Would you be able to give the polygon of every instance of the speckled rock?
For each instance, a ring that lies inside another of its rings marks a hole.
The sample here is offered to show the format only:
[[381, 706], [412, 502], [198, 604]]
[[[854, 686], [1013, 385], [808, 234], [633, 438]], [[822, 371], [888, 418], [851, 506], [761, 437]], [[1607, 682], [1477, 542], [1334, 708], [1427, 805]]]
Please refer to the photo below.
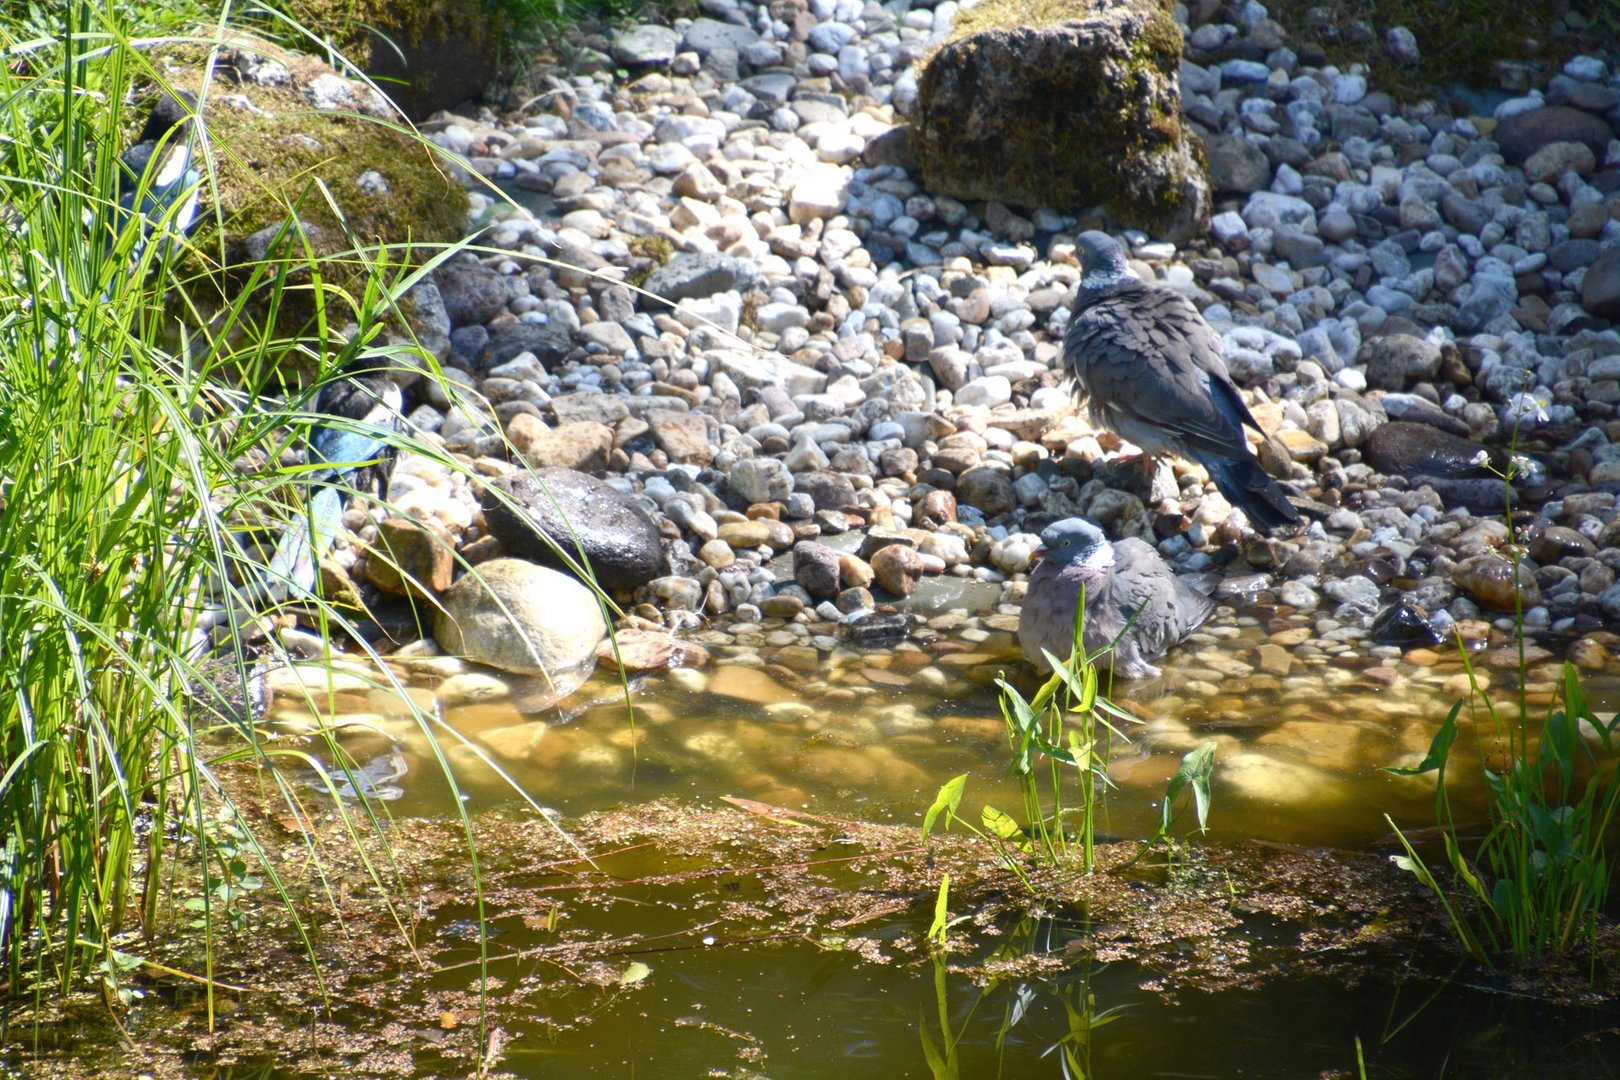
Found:
[[547, 565], [561, 567], [566, 565], [556, 551], [559, 546], [577, 560], [581, 548], [600, 584], [609, 589], [630, 591], [668, 571], [658, 527], [640, 506], [604, 482], [570, 469], [543, 469], [533, 474], [515, 473], [493, 480], [488, 487], [506, 492], [507, 498], [487, 489], [480, 503], [491, 532], [508, 552]]

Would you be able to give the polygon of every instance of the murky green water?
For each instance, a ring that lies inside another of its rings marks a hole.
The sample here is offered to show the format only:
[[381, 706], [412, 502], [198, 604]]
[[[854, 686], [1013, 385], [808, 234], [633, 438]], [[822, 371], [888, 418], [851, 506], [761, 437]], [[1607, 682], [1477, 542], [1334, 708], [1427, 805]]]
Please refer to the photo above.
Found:
[[[651, 970], [634, 991], [527, 997], [513, 989], [503, 1067], [520, 1076], [1018, 1077], [1025, 1076], [1294, 1077], [1355, 1075], [1355, 1038], [1366, 1044], [1370, 1076], [1620, 1076], [1620, 1009], [1561, 1007], [1456, 980], [1451, 956], [1363, 955], [1352, 980], [1295, 964], [1297, 945], [1263, 973], [1165, 993], [1158, 972], [1136, 960], [1097, 960], [1073, 912], [960, 934], [952, 970], [884, 953], [883, 942], [919, 941], [927, 930], [927, 897], [901, 897], [893, 914], [861, 925], [864, 954], [838, 940], [777, 937], [764, 917], [755, 936], [710, 932], [700, 914], [715, 898], [645, 881], [675, 864], [624, 866], [628, 889], [612, 903], [569, 908], [575, 930], [657, 937], [657, 947], [633, 951]], [[618, 676], [599, 673], [558, 705], [546, 685], [461, 669], [439, 658], [397, 664], [414, 702], [466, 742], [448, 744], [463, 798], [474, 811], [520, 806], [502, 773], [563, 816], [666, 798], [706, 807], [730, 796], [833, 818], [915, 825], [943, 781], [967, 772], [970, 816], [984, 802], [1016, 810], [994, 680], [1003, 671], [1028, 694], [1035, 686], [1017, 658], [1011, 613], [936, 617], [933, 631], [898, 646], [865, 650], [779, 621], [698, 632], [710, 664], [630, 679], [633, 721]], [[1433, 824], [1433, 785], [1380, 772], [1379, 766], [1417, 762], [1467, 678], [1455, 656], [1330, 642], [1230, 611], [1166, 662], [1164, 678], [1117, 687], [1114, 697], [1144, 719], [1115, 748], [1104, 830], [1124, 838], [1151, 833], [1161, 792], [1185, 752], [1210, 740], [1217, 745], [1209, 844], [1298, 845], [1381, 852], [1390, 847], [1385, 813], [1409, 828]], [[338, 687], [332, 710], [373, 786], [392, 795], [395, 815], [447, 816], [454, 798], [418, 725], [390, 693], [355, 680]], [[522, 919], [499, 920], [492, 946], [503, 987], [522, 987], [527, 951], [549, 940]], [[985, 984], [960, 972], [991, 954], [1062, 957], [1043, 974]], [[1471, 726], [1460, 741], [1454, 803], [1464, 818], [1479, 812]], [[1606, 669], [1587, 678], [1600, 711], [1620, 708], [1620, 672]], [[270, 715], [288, 731], [308, 722], [309, 708], [282, 688]], [[1549, 701], [1557, 667], [1544, 662], [1530, 674], [1531, 703]], [[1480, 654], [1504, 706], [1512, 704], [1512, 677], [1488, 651]], [[1266, 950], [1270, 924], [1261, 918], [1241, 930], [1245, 950]], [[443, 988], [474, 986], [465, 968], [438, 977]], [[555, 1017], [588, 1012], [592, 1022], [556, 1028]], [[1482, 713], [1482, 754], [1498, 753]]]

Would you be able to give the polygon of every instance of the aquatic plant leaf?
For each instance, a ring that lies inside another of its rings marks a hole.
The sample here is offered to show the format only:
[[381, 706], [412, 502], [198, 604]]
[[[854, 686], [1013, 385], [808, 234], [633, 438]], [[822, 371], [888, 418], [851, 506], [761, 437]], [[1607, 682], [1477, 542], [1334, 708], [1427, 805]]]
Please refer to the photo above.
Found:
[[931, 1073], [935, 1080], [952, 1080], [954, 1075], [949, 1069], [945, 1060], [931, 1038], [924, 1018], [919, 1021], [919, 1034], [925, 1059]]
[[935, 941], [943, 948], [946, 942], [946, 930], [948, 919], [948, 905], [950, 876], [948, 872], [943, 872], [934, 910], [933, 919], [928, 934], [929, 939]]
[[1015, 688], [999, 677], [996, 683], [1001, 690], [1004, 703], [1010, 703], [1013, 708], [1012, 716], [1021, 732], [1037, 727], [1038, 712]]
[[[922, 830], [924, 838], [928, 836], [935, 821], [941, 812], [947, 812], [954, 817], [960, 804], [967, 777], [965, 772], [945, 783], [939, 790], [933, 803], [926, 812]], [[949, 821], [947, 817], [947, 829]]]
[[621, 974], [618, 980], [618, 986], [631, 986], [644, 980], [651, 975], [651, 968], [644, 963], [637, 961], [627, 966]]
[[993, 806], [986, 805], [981, 812], [981, 822], [988, 833], [995, 838], [1024, 850], [1030, 850], [1030, 840], [1016, 820]]
[[1216, 742], [1210, 741], [1185, 754], [1177, 772], [1167, 785], [1162, 805], [1162, 831], [1168, 831], [1174, 818], [1174, 802], [1185, 789], [1191, 788], [1195, 811], [1200, 832], [1207, 832], [1207, 819], [1210, 799], [1209, 780], [1213, 767]]
[[1424, 759], [1417, 766], [1383, 766], [1380, 770], [1395, 775], [1414, 776], [1437, 770], [1443, 771], [1449, 756], [1449, 752], [1457, 736], [1457, 720], [1463, 702], [1459, 701], [1454, 703], [1436, 734]]
[[[1065, 662], [1058, 661], [1053, 653], [1043, 648], [1042, 653], [1052, 666], [1054, 675], [1070, 692], [1072, 702], [1077, 700], [1081, 703], [1073, 708], [1077, 711], [1084, 712], [1090, 708], [1090, 701], [1095, 699], [1096, 692], [1095, 687], [1096, 681], [1095, 668], [1088, 664], [1081, 669], [1084, 674], [1077, 677], [1076, 672]], [[1091, 687], [1089, 699], [1086, 692], [1086, 675], [1088, 675]]]
[[1581, 721], [1586, 722], [1601, 743], [1605, 753], [1613, 753], [1614, 748], [1611, 736], [1616, 725], [1620, 723], [1620, 713], [1606, 726], [1592, 710], [1583, 688], [1578, 670], [1572, 662], [1565, 660], [1563, 674], [1563, 691], [1565, 710], [1575, 721], [1574, 726], [1578, 729]]
[[1576, 716], [1571, 711], [1557, 710], [1550, 713], [1543, 729], [1540, 765], [1544, 768], [1550, 764], [1556, 764], [1563, 780], [1567, 784], [1573, 774], [1575, 749], [1579, 742]]
[[1443, 838], [1448, 861], [1456, 875], [1476, 898], [1489, 906], [1490, 902], [1482, 883], [1462, 855], [1454, 833], [1447, 831]]

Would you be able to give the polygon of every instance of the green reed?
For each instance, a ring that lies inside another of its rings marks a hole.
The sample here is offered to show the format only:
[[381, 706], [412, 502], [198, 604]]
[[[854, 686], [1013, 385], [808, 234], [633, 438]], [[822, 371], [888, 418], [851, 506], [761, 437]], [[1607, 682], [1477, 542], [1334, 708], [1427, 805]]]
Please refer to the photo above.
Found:
[[[1084, 648], [1085, 591], [1081, 586], [1069, 654], [1064, 660], [1042, 649], [1052, 671], [1032, 699], [1026, 699], [1008, 680], [998, 677], [999, 703], [1010, 752], [1009, 771], [1019, 788], [1024, 824], [994, 806], [984, 805], [977, 827], [958, 814], [967, 774], [953, 778], [942, 787], [924, 817], [924, 836], [942, 813], [990, 844], [1002, 862], [1029, 888], [1024, 862], [1055, 867], [1076, 863], [1086, 873], [1095, 868], [1097, 822], [1112, 784], [1108, 771], [1115, 739], [1130, 742], [1123, 729], [1141, 721], [1114, 703], [1101, 684], [1114, 642], [1089, 655]], [[1180, 801], [1192, 800], [1201, 831], [1207, 822], [1214, 743], [1207, 744], [1188, 753], [1166, 789], [1160, 826], [1143, 851], [1168, 837]], [[1120, 633], [1129, 631], [1133, 616]]]
[[[1518, 657], [1514, 714], [1506, 716], [1482, 685], [1460, 633], [1457, 644], [1470, 685], [1468, 698], [1480, 772], [1485, 782], [1488, 829], [1470, 853], [1451, 807], [1446, 772], [1458, 734], [1463, 700], [1453, 703], [1419, 765], [1384, 769], [1403, 777], [1435, 773], [1436, 818], [1453, 882], [1443, 885], [1404, 833], [1385, 815], [1405, 853], [1393, 860], [1438, 895], [1456, 939], [1478, 963], [1490, 967], [1561, 955], [1577, 945], [1595, 946], [1613, 876], [1608, 837], [1620, 807], [1620, 749], [1615, 739], [1620, 713], [1604, 722], [1592, 710], [1575, 665], [1565, 660], [1557, 694], [1543, 717], [1532, 712], [1527, 695], [1528, 669], [1521, 580], [1523, 548], [1513, 531], [1512, 482], [1518, 431], [1515, 424], [1506, 467], [1500, 470], [1510, 539], [1504, 553], [1513, 568], [1515, 635]], [[1501, 768], [1492, 768], [1487, 756], [1487, 731], [1504, 754]]]
[[[264, 741], [249, 710], [251, 680], [266, 667], [292, 662], [260, 612], [287, 613], [267, 595], [264, 560], [277, 532], [302, 516], [309, 468], [281, 465], [282, 454], [322, 419], [309, 411], [319, 386], [349, 367], [411, 363], [452, 391], [428, 351], [383, 340], [408, 291], [465, 244], [430, 253], [387, 248], [348, 235], [352, 250], [318, 261], [286, 230], [287, 243], [233, 281], [226, 307], [202, 268], [226, 266], [225, 251], [203, 250], [174, 223], [172, 206], [136, 214], [120, 208], [120, 152], [131, 138], [126, 103], [165, 81], [150, 59], [155, 42], [141, 9], [73, 1], [52, 12], [54, 34], [39, 33], [38, 20], [0, 30], [0, 423], [0, 913], [0, 966], [12, 992], [61, 993], [94, 984], [114, 1003], [123, 1002], [152, 942], [171, 934], [199, 934], [210, 1021], [218, 957], [266, 895], [284, 904], [314, 963], [304, 898], [338, 897], [317, 840], [320, 820], [335, 820], [363, 869], [364, 881], [405, 931], [411, 916], [388, 899], [401, 895], [382, 806], [326, 717], [332, 694], [307, 692], [317, 730], [302, 739]], [[455, 791], [442, 741], [466, 739], [415, 706], [357, 629], [364, 616], [339, 597], [311, 596], [296, 604], [322, 633], [325, 651], [310, 662], [334, 675], [340, 634], [420, 725]], [[314, 871], [313, 882], [290, 882], [236, 799], [278, 800]], [[472, 477], [472, 465], [408, 430], [374, 432], [398, 452], [425, 456]], [[196, 147], [199, 205], [211, 213], [210, 161], [233, 148], [201, 140]], [[228, 3], [214, 25], [188, 30], [187, 46], [213, 50], [230, 36]], [[309, 322], [289, 332], [280, 303], [294, 297]], [[314, 370], [313, 384], [300, 389], [283, 376], [289, 365]], [[331, 260], [363, 269], [336, 286]], [[464, 808], [472, 881], [478, 889], [478, 862]], [[286, 221], [296, 222], [302, 203], [285, 203]], [[149, 175], [126, 205], [151, 192]], [[303, 197], [332, 198], [317, 182]]]

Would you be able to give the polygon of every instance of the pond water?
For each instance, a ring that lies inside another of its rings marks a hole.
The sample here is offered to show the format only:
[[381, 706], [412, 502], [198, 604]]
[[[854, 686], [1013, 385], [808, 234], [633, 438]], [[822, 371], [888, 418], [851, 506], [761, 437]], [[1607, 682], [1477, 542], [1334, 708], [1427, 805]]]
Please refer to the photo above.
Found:
[[[1228, 942], [1245, 954], [1244, 972], [1171, 988], [1138, 950], [1110, 961], [1083, 912], [1001, 913], [959, 933], [948, 962], [884, 952], [925, 937], [932, 905], [913, 892], [859, 925], [860, 949], [836, 935], [775, 935], [768, 898], [750, 897], [750, 880], [685, 876], [695, 864], [667, 852], [604, 859], [600, 872], [628, 884], [608, 901], [570, 907], [575, 932], [634, 937], [651, 974], [632, 993], [519, 994], [548, 931], [534, 929], [533, 913], [495, 918], [491, 952], [511, 997], [503, 1067], [522, 1077], [666, 1076], [855, 1077], [931, 1076], [1355, 1076], [1355, 1039], [1365, 1043], [1369, 1076], [1620, 1076], [1620, 1011], [1603, 1002], [1561, 1006], [1458, 977], [1454, 955], [1438, 946], [1427, 957], [1371, 947], [1347, 969], [1322, 968], [1270, 915], [1241, 920]], [[935, 612], [906, 640], [870, 648], [839, 639], [835, 626], [772, 620], [689, 631], [711, 654], [706, 665], [626, 678], [600, 671], [560, 702], [546, 684], [465, 668], [446, 658], [414, 654], [391, 663], [408, 696], [436, 721], [459, 784], [452, 793], [417, 720], [374, 673], [277, 679], [269, 702], [272, 725], [294, 734], [312, 722], [304, 690], [316, 686], [372, 789], [388, 796], [395, 816], [449, 817], [458, 794], [474, 812], [521, 807], [507, 779], [565, 817], [659, 799], [712, 808], [729, 796], [832, 820], [915, 826], [943, 782], [968, 773], [966, 816], [986, 802], [1017, 813], [995, 683], [1002, 672], [1028, 695], [1037, 685], [1017, 656], [1015, 607]], [[1143, 719], [1115, 747], [1103, 831], [1125, 839], [1152, 833], [1165, 783], [1191, 748], [1216, 744], [1209, 849], [1285, 848], [1307, 860], [1392, 849], [1385, 813], [1409, 829], [1433, 825], [1433, 782], [1381, 773], [1379, 766], [1416, 763], [1468, 680], [1456, 650], [1379, 648], [1350, 634], [1323, 641], [1304, 618], [1230, 606], [1165, 662], [1163, 678], [1115, 686], [1113, 698]], [[1465, 709], [1453, 798], [1462, 819], [1480, 817], [1472, 719]], [[1516, 653], [1499, 631], [1474, 656], [1511, 716]], [[1587, 687], [1600, 714], [1620, 709], [1620, 667], [1587, 672]], [[1559, 667], [1535, 653], [1526, 688], [1533, 710], [1550, 702]], [[1322, 913], [1315, 932], [1350, 931], [1375, 911]], [[1046, 958], [1039, 971], [999, 979], [986, 973], [1011, 956]], [[728, 908], [740, 897], [763, 905], [753, 929]], [[437, 977], [442, 988], [476, 987], [467, 967]], [[506, 888], [545, 890], [560, 881], [540, 874]], [[1492, 758], [1498, 745], [1482, 712], [1480, 751]], [[860, 889], [863, 875], [853, 869], [836, 887]], [[1276, 955], [1261, 975], [1252, 961], [1271, 947]], [[590, 1023], [556, 1022], [586, 1012]]]

